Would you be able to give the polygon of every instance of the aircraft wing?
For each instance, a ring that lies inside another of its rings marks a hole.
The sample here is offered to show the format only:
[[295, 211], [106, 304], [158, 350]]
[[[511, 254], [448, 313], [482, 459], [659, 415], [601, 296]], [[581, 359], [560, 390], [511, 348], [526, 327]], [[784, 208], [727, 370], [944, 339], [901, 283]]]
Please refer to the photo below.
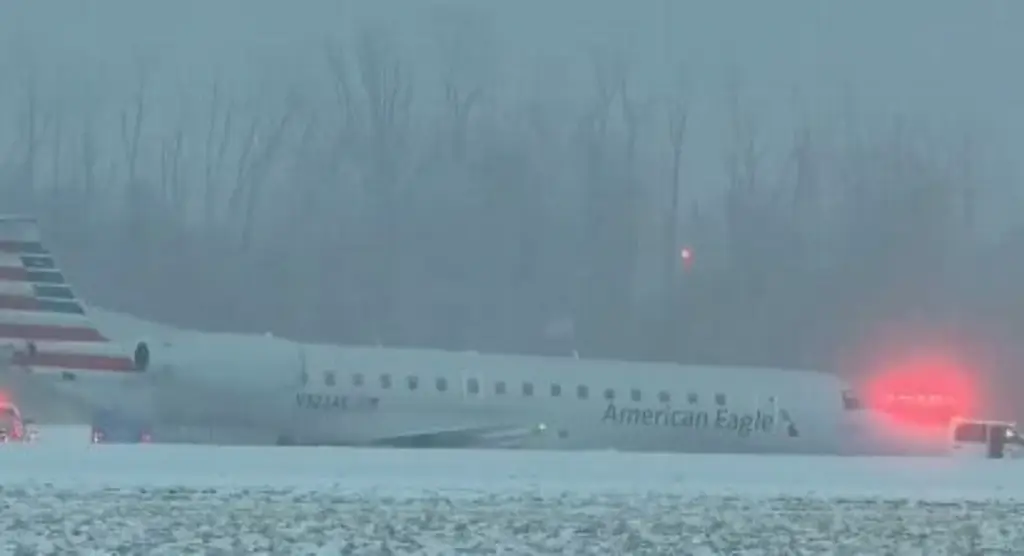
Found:
[[538, 427], [526, 427], [514, 426], [460, 428], [413, 432], [374, 440], [370, 445], [383, 447], [406, 448], [509, 448], [520, 447], [539, 432]]

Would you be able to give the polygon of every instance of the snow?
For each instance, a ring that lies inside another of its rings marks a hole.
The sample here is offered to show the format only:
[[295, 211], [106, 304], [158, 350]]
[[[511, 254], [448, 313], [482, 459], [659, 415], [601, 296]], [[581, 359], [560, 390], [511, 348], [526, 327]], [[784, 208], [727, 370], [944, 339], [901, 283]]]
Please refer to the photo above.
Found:
[[37, 444], [0, 446], [0, 476], [4, 477], [0, 503], [0, 554], [478, 554], [667, 554], [674, 555], [863, 554], [1024, 554], [1024, 529], [1018, 525], [1024, 502], [1015, 498], [1021, 462], [878, 458], [647, 455], [605, 452], [454, 451], [314, 448], [260, 448], [167, 445], [91, 446], [83, 439], [51, 433]]

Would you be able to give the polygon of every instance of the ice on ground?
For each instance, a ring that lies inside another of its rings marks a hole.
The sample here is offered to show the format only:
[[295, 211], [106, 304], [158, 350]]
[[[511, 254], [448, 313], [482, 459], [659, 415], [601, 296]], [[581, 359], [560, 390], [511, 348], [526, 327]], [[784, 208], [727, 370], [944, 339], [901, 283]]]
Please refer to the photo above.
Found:
[[736, 496], [687, 496], [676, 494], [560, 494], [517, 492], [453, 496], [426, 491], [400, 497], [324, 489], [318, 492], [267, 488], [112, 488], [87, 493], [53, 487], [4, 487], [0, 527], [0, 549], [9, 554], [60, 554], [79, 553], [177, 555], [184, 554], [395, 554], [450, 555], [480, 554], [707, 555], [846, 554], [855, 555], [1024, 554], [1024, 531], [1018, 520], [1024, 505], [1003, 501], [923, 502], [894, 500], [799, 498], [752, 499]]
[[810, 456], [751, 456], [488, 450], [416, 450], [255, 447], [192, 445], [91, 445], [87, 442], [54, 442], [44, 434], [37, 444], [4, 446], [0, 453], [0, 474], [6, 483], [42, 480], [79, 489], [89, 485], [120, 486], [242, 486], [321, 487], [326, 484], [359, 489], [370, 487], [392, 493], [421, 488], [491, 492], [527, 488], [552, 491], [647, 492], [698, 494], [873, 496], [925, 498], [1000, 498], [1020, 496], [1019, 480], [1024, 461], [938, 458], [869, 458]]
[[596, 554], [667, 555], [876, 554], [1024, 554], [1024, 529], [1018, 525], [1024, 502], [1015, 500], [1011, 488], [1020, 468], [1017, 462], [889, 459], [696, 456], [653, 456], [611, 453], [562, 453], [190, 447], [182, 446], [70, 446], [41, 444], [0, 448], [0, 473], [4, 476], [0, 516], [0, 551], [9, 554], [425, 554]]

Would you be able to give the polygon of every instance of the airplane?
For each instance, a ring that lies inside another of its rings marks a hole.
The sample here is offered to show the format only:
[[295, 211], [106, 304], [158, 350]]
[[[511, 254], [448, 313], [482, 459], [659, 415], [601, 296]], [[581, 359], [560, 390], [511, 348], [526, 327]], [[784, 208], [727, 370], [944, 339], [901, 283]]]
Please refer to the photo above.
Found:
[[[200, 332], [154, 323], [88, 306], [71, 288], [42, 238], [38, 221], [32, 216], [0, 216], [0, 377], [44, 390], [54, 398], [99, 411], [114, 411], [161, 426], [259, 431], [269, 444], [294, 445], [503, 448], [728, 453], [788, 453], [864, 455], [937, 455], [950, 453], [955, 398], [892, 373], [859, 390], [834, 374], [814, 371], [491, 354], [298, 343], [274, 336]], [[1005, 431], [1012, 445], [1024, 445], [1012, 424]]]

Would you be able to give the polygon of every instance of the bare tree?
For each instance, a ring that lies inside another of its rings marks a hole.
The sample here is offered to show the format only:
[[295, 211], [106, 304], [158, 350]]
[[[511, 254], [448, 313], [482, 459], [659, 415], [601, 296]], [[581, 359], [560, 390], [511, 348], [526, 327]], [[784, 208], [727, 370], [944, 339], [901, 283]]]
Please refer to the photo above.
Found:
[[96, 138], [94, 118], [90, 113], [85, 119], [81, 133], [80, 141], [83, 187], [83, 200], [90, 205], [95, 202], [96, 188], [96, 171], [99, 158], [99, 149]]
[[464, 158], [470, 117], [474, 108], [479, 101], [483, 90], [475, 88], [465, 93], [461, 92], [458, 86], [452, 80], [447, 80], [445, 87], [445, 99], [447, 104], [450, 126], [450, 146], [452, 154], [456, 160], [460, 161]]
[[37, 78], [34, 70], [31, 66], [24, 84], [25, 110], [22, 116], [21, 129], [21, 142], [24, 148], [23, 156], [18, 174], [19, 189], [21, 194], [31, 197], [37, 185], [36, 173], [39, 162], [39, 152], [46, 135], [46, 131], [49, 122], [46, 117], [41, 105]]
[[394, 44], [383, 30], [364, 29], [359, 33], [357, 45], [357, 65], [370, 123], [369, 129], [374, 145], [374, 153], [380, 172], [392, 172], [395, 168], [392, 164], [403, 146], [411, 115], [410, 111], [413, 94], [412, 75], [394, 51]]
[[447, 115], [446, 123], [450, 153], [456, 161], [462, 161], [465, 155], [469, 122], [473, 111], [481, 101], [485, 84], [489, 79], [489, 70], [495, 66], [493, 47], [493, 31], [491, 21], [485, 13], [475, 8], [446, 6], [432, 8], [429, 14], [433, 29], [433, 38], [437, 48], [442, 69], [441, 76]]
[[151, 67], [139, 61], [137, 65], [138, 71], [138, 81], [135, 92], [133, 95], [130, 108], [126, 108], [121, 112], [120, 129], [122, 146], [127, 166], [129, 187], [135, 187], [138, 177], [138, 164], [140, 153], [141, 136], [147, 112], [147, 100], [148, 88], [152, 70]]
[[690, 100], [684, 73], [680, 67], [677, 71], [674, 94], [668, 101], [668, 135], [672, 158], [670, 180], [668, 186], [670, 199], [665, 225], [662, 248], [665, 254], [660, 259], [667, 260], [664, 264], [665, 273], [663, 287], [668, 296], [675, 290], [675, 275], [678, 264], [680, 207], [682, 190], [682, 159], [689, 119]]
[[343, 116], [343, 126], [347, 131], [357, 125], [358, 113], [357, 101], [350, 77], [350, 65], [346, 56], [346, 51], [344, 47], [334, 41], [328, 40], [325, 45], [325, 52], [332, 79], [332, 84], [336, 103]]
[[654, 336], [658, 338], [659, 350], [663, 356], [670, 354], [675, 359], [683, 340], [679, 321], [687, 316], [680, 298], [680, 272], [681, 267], [680, 222], [681, 213], [683, 152], [685, 145], [689, 121], [690, 102], [688, 86], [683, 68], [679, 66], [674, 71], [672, 94], [666, 99], [667, 111], [667, 127], [671, 158], [671, 166], [667, 189], [668, 204], [663, 219], [660, 252], [656, 262], [660, 265], [662, 301], [657, 321], [659, 325]]
[[238, 163], [234, 189], [228, 201], [229, 207], [241, 220], [241, 249], [248, 252], [252, 247], [253, 236], [258, 209], [262, 200], [266, 182], [284, 146], [285, 139], [294, 119], [296, 107], [293, 99], [285, 109], [284, 113], [271, 123], [265, 141], [262, 137], [261, 131], [266, 124], [254, 118], [249, 128]]
[[371, 165], [367, 184], [372, 217], [369, 233], [379, 242], [377, 252], [370, 266], [373, 270], [374, 293], [371, 306], [366, 309], [375, 330], [372, 336], [386, 342], [398, 323], [396, 316], [398, 292], [395, 268], [400, 247], [402, 214], [400, 209], [398, 189], [404, 168], [413, 93], [412, 76], [395, 51], [395, 44], [385, 30], [365, 28], [359, 32], [356, 47], [357, 68], [369, 123], [369, 137]]
[[185, 143], [185, 137], [184, 124], [182, 123], [169, 137], [163, 138], [160, 158], [161, 176], [160, 180], [162, 200], [170, 204], [177, 218], [181, 220], [185, 219], [185, 211], [187, 207], [187, 189], [184, 183], [183, 168], [183, 154]]
[[580, 296], [575, 303], [582, 350], [587, 353], [595, 349], [614, 349], [614, 343], [625, 340], [632, 321], [629, 303], [635, 258], [630, 251], [635, 248], [630, 239], [635, 225], [630, 178], [625, 163], [611, 147], [610, 121], [613, 107], [618, 96], [625, 91], [629, 72], [628, 60], [622, 52], [608, 49], [594, 49], [590, 51], [596, 97], [581, 119], [578, 131], [583, 153], [582, 223], [579, 265], [581, 283], [577, 286]]
[[232, 138], [234, 109], [222, 96], [219, 77], [212, 86], [209, 104], [209, 113], [204, 146], [204, 160], [203, 175], [204, 181], [203, 212], [204, 216], [203, 222], [208, 234], [214, 230], [217, 210], [217, 185], [220, 180]]
[[62, 151], [64, 140], [64, 108], [57, 106], [53, 119], [54, 122], [52, 134], [51, 171], [54, 189], [58, 190], [62, 188], [62, 179], [61, 168], [63, 151]]

